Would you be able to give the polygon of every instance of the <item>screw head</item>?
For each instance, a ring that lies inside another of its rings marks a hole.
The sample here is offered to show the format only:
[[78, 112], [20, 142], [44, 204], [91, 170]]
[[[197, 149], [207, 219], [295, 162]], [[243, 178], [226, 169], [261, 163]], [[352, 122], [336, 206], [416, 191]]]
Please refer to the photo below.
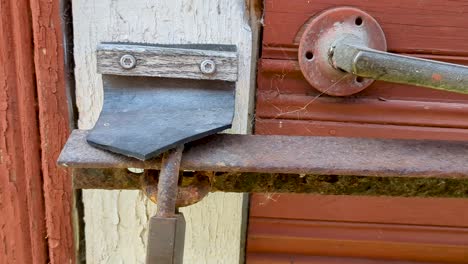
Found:
[[207, 60], [202, 61], [200, 65], [200, 69], [203, 74], [213, 74], [216, 70], [216, 65], [214, 61], [209, 59]]
[[136, 58], [133, 56], [129, 54], [125, 54], [127, 55], [123, 55], [120, 59], [120, 66], [125, 69], [131, 69], [135, 67], [136, 65]]

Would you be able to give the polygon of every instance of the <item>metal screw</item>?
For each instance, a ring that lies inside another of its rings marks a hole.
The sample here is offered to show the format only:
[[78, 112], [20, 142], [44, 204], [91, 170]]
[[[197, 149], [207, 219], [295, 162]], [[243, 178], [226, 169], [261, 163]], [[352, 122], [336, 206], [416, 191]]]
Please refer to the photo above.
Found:
[[212, 60], [203, 60], [200, 65], [200, 69], [203, 74], [213, 74], [216, 70], [216, 65], [214, 61]]
[[125, 54], [127, 55], [123, 55], [120, 59], [120, 66], [125, 69], [131, 69], [135, 67], [136, 65], [136, 58], [133, 56], [129, 54]]

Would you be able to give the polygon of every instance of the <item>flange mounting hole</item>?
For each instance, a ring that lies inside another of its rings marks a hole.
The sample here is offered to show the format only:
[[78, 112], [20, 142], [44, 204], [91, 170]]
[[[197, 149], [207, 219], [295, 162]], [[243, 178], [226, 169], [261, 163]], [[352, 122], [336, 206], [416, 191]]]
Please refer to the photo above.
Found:
[[364, 78], [359, 76], [357, 76], [355, 80], [356, 80], [357, 83], [362, 83], [364, 80]]
[[314, 54], [310, 51], [307, 51], [305, 54], [306, 59], [311, 60], [314, 58]]
[[355, 19], [355, 23], [357, 26], [361, 26], [363, 24], [363, 20], [362, 17], [358, 17]]

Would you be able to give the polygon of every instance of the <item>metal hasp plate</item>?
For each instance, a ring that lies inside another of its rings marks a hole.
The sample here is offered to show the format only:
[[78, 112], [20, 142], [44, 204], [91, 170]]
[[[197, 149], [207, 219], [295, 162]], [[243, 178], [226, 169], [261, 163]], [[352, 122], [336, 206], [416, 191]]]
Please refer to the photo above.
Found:
[[234, 114], [235, 90], [235, 82], [237, 78], [237, 58], [236, 47], [231, 45], [156, 45], [109, 43], [98, 45], [97, 54], [98, 71], [103, 74], [104, 96], [104, 104], [97, 123], [87, 136], [87, 142], [94, 146], [117, 153], [143, 160], [154, 157], [174, 147], [230, 128]]

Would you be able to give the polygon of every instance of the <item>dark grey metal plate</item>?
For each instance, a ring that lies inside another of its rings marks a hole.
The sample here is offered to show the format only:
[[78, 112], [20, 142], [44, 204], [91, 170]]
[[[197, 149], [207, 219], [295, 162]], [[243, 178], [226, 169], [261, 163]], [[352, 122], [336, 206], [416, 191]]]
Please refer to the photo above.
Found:
[[94, 146], [141, 160], [152, 158], [177, 145], [186, 143], [221, 131], [230, 128], [234, 114], [235, 83], [222, 81], [208, 80], [191, 80], [145, 77], [134, 77], [103, 75], [104, 91], [104, 104], [99, 118], [95, 126], [88, 134], [87, 141]]

